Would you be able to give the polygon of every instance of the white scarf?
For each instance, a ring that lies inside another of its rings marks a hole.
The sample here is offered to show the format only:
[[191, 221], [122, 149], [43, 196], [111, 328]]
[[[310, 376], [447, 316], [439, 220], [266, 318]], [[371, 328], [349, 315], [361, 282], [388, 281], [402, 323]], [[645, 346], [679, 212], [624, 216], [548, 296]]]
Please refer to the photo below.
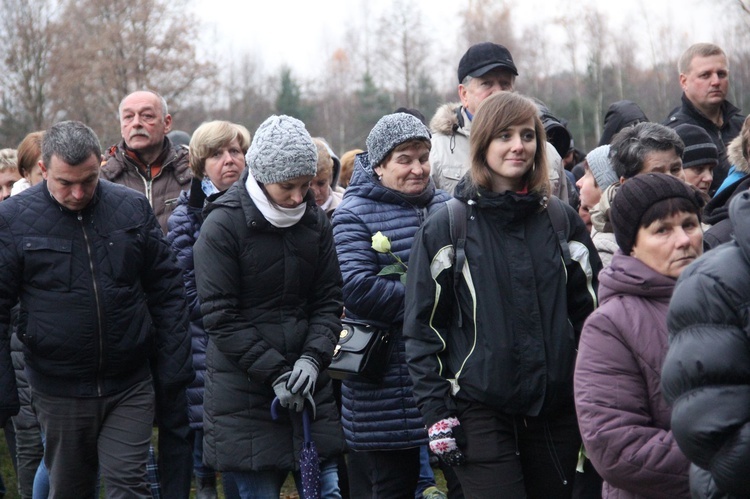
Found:
[[250, 169], [245, 187], [255, 205], [267, 221], [277, 228], [288, 228], [298, 223], [304, 214], [307, 208], [305, 201], [298, 206], [293, 208], [284, 208], [271, 203], [266, 195], [253, 177], [252, 171]]

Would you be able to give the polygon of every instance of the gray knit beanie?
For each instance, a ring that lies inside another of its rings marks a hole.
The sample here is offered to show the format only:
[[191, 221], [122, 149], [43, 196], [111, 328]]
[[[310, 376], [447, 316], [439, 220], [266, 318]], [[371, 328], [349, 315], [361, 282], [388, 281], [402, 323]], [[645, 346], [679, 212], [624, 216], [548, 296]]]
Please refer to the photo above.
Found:
[[272, 115], [263, 122], [255, 133], [251, 144], [246, 154], [246, 162], [255, 180], [260, 183], [270, 184], [283, 182], [306, 175], [315, 176], [317, 167], [317, 149], [303, 123], [298, 119], [284, 115]]
[[382, 117], [376, 124], [366, 139], [366, 144], [371, 167], [373, 168], [380, 164], [395, 147], [410, 140], [422, 139], [430, 142], [431, 136], [429, 130], [417, 117], [406, 113], [394, 113]]
[[610, 145], [604, 145], [596, 148], [589, 152], [586, 156], [586, 161], [595, 179], [597, 185], [602, 191], [619, 180], [609, 160]]

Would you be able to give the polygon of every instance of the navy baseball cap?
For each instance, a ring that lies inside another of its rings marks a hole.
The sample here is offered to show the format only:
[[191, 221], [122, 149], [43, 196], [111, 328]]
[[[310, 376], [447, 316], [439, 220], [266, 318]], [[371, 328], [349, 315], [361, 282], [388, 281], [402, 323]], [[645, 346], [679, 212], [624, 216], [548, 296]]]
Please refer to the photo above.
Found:
[[459, 83], [463, 82], [466, 76], [478, 77], [483, 75], [493, 69], [500, 67], [510, 71], [515, 75], [519, 75], [509, 50], [505, 46], [489, 42], [484, 42], [478, 44], [472, 45], [462, 57], [459, 63], [458, 70], [458, 75]]

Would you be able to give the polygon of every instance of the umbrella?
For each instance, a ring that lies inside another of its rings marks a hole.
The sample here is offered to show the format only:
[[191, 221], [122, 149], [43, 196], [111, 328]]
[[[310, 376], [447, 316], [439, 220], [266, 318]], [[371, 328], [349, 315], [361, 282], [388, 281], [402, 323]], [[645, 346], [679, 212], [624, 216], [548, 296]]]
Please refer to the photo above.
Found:
[[[303, 435], [304, 439], [302, 447], [299, 456], [299, 463], [302, 491], [302, 495], [304, 499], [320, 499], [321, 494], [320, 471], [320, 465], [319, 458], [316, 446], [311, 436], [311, 418], [310, 411], [306, 404], [302, 412]], [[279, 398], [274, 398], [271, 407], [271, 415], [275, 421], [278, 417]]]

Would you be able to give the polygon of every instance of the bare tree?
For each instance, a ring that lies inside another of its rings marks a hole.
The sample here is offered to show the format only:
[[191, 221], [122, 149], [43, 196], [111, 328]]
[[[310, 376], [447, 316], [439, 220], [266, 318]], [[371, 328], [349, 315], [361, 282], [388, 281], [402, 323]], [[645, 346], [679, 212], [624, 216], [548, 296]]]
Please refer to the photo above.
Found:
[[318, 126], [323, 130], [322, 134], [334, 150], [339, 151], [343, 149], [348, 141], [349, 133], [352, 129], [351, 125], [352, 97], [356, 80], [348, 50], [337, 48], [327, 62], [325, 71], [319, 84], [320, 92], [319, 97], [321, 101], [317, 107], [318, 111]]
[[392, 9], [386, 11], [379, 19], [377, 34], [379, 44], [376, 50], [380, 64], [380, 71], [383, 81], [395, 82], [391, 89], [403, 95], [401, 102], [408, 107], [418, 107], [420, 93], [419, 78], [424, 74], [431, 45], [423, 26], [421, 12], [416, 5], [405, 0], [393, 0]]
[[477, 43], [488, 41], [505, 45], [515, 56], [518, 48], [513, 32], [513, 24], [511, 18], [511, 8], [506, 0], [469, 0], [468, 4], [465, 9], [461, 10], [459, 15], [461, 19], [459, 38], [464, 42], [466, 48]]
[[609, 44], [609, 35], [603, 15], [597, 10], [592, 10], [587, 13], [585, 17], [585, 23], [589, 37], [586, 38], [590, 41], [589, 52], [589, 78], [593, 87], [593, 97], [592, 123], [595, 134], [596, 143], [598, 142], [600, 134], [601, 127], [601, 118], [603, 109], [604, 89], [605, 85], [604, 74], [606, 51]]
[[186, 0], [66, 0], [63, 5], [57, 31], [58, 42], [53, 51], [49, 69], [53, 75], [55, 109], [64, 117], [84, 120], [99, 131], [103, 140], [110, 142], [118, 140], [116, 112], [120, 100], [131, 91], [143, 88], [151, 88], [161, 93], [175, 109], [179, 108], [179, 99], [194, 89], [197, 82], [211, 74], [211, 64], [200, 62], [196, 53], [199, 25], [195, 16], [190, 14]]
[[52, 9], [49, 0], [0, 0], [0, 39], [4, 41], [0, 46], [0, 85], [3, 100], [0, 106], [1, 136], [10, 144], [15, 145], [30, 131], [43, 129], [50, 119], [49, 110], [49, 91], [50, 83], [48, 67], [52, 35], [48, 25], [52, 22]]

